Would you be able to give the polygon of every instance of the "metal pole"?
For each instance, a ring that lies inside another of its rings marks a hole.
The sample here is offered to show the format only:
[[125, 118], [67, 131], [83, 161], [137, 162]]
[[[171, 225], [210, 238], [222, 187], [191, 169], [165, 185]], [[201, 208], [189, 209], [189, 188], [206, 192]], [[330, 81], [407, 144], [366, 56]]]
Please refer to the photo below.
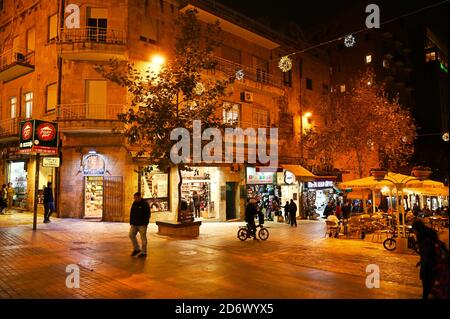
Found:
[[33, 230], [35, 231], [37, 228], [37, 218], [38, 198], [39, 179], [40, 159], [40, 154], [38, 153], [37, 152], [36, 157], [35, 180], [34, 199], [34, 205], [33, 224]]

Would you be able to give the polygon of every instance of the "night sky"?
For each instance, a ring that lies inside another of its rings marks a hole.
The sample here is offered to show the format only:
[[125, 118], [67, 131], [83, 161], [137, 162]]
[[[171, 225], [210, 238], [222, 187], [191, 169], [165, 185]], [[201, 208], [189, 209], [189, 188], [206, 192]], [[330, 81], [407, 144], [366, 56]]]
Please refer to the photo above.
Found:
[[[294, 21], [302, 27], [307, 28], [319, 24], [321, 20], [325, 20], [339, 12], [354, 7], [359, 4], [362, 5], [373, 3], [380, 5], [382, 22], [396, 16], [416, 10], [443, 1], [441, 0], [380, 0], [376, 1], [352, 0], [335, 0], [331, 1], [303, 0], [267, 0], [263, 1], [259, 0], [210, 0], [223, 4], [273, 27], [277, 27], [290, 21]], [[449, 27], [448, 15], [449, 9], [448, 2], [437, 7], [421, 12], [410, 19], [420, 18], [425, 20], [433, 29], [437, 33], [445, 39], [448, 47]], [[364, 11], [360, 14], [367, 15]]]

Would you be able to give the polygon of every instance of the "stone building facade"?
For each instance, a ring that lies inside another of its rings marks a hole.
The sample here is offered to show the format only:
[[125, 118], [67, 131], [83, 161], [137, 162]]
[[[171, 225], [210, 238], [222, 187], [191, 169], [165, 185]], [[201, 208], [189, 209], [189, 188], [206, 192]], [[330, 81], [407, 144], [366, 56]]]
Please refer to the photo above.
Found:
[[[42, 167], [38, 183], [40, 190], [49, 181], [54, 182], [58, 217], [85, 218], [98, 218], [109, 221], [127, 221], [129, 208], [135, 191], [140, 190], [149, 198], [153, 209], [152, 220], [176, 220], [178, 178], [176, 170], [140, 176], [137, 171], [142, 164], [135, 158], [133, 152], [114, 129], [120, 127], [116, 114], [123, 112], [129, 97], [125, 89], [105, 79], [93, 69], [96, 64], [106, 63], [112, 58], [129, 61], [142, 68], [148, 67], [153, 55], [158, 54], [170, 59], [175, 33], [174, 20], [180, 11], [195, 7], [202, 22], [220, 21], [223, 32], [223, 45], [217, 49], [218, 65], [211, 76], [216, 77], [230, 76], [230, 70], [244, 69], [244, 78], [231, 86], [232, 96], [224, 98], [224, 103], [233, 104], [232, 112], [223, 115], [238, 118], [241, 127], [279, 127], [279, 144], [280, 164], [299, 165], [301, 154], [301, 131], [307, 125], [314, 125], [314, 116], [306, 120], [305, 113], [314, 113], [314, 107], [327, 92], [330, 82], [328, 65], [312, 55], [304, 54], [295, 57], [292, 70], [284, 74], [278, 67], [279, 58], [295, 50], [284, 41], [284, 37], [258, 23], [221, 6], [211, 6], [205, 1], [145, 0], [73, 0], [69, 1], [31, 0], [19, 1], [5, 0], [0, 15], [0, 133], [1, 165], [0, 179], [4, 182], [22, 183], [16, 206], [31, 210], [34, 202], [35, 158], [17, 153], [20, 120], [29, 118], [58, 122], [60, 134], [60, 168]], [[206, 203], [202, 213], [204, 217], [220, 221], [243, 218], [248, 170], [245, 164], [194, 167], [194, 174], [185, 176], [187, 193], [196, 189], [205, 194]], [[79, 25], [69, 29], [66, 24], [77, 25], [77, 8], [79, 8]]]

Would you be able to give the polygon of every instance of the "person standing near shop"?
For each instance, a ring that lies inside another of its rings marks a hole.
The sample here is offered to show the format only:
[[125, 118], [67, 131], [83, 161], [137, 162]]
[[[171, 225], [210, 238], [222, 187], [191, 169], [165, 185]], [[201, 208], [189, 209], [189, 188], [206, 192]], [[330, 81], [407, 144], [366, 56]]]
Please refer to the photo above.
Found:
[[200, 195], [196, 192], [198, 191], [194, 191], [193, 194], [193, 202], [195, 214], [196, 219], [201, 217], [200, 206]]
[[53, 196], [52, 183], [48, 182], [46, 187], [44, 187], [44, 196], [43, 200], [44, 206], [44, 223], [49, 223], [51, 214], [55, 211], [54, 199]]
[[290, 217], [290, 222], [291, 226], [293, 226], [297, 227], [296, 217], [297, 207], [297, 206], [293, 200], [292, 198], [290, 201], [289, 207]]
[[[144, 258], [147, 257], [147, 239], [146, 235], [151, 213], [149, 205], [146, 201], [142, 199], [140, 191], [134, 194], [134, 201], [131, 208], [130, 215], [130, 225], [129, 238], [131, 239], [134, 249], [131, 256], [136, 256], [140, 258]], [[139, 232], [142, 244], [142, 250], [139, 246], [137, 239], [135, 238]]]
[[13, 200], [15, 193], [14, 189], [11, 182], [9, 182], [6, 190], [7, 192], [7, 200], [8, 210], [11, 210], [13, 205]]
[[284, 214], [286, 222], [287, 223], [289, 224], [290, 222], [290, 214], [289, 210], [290, 204], [289, 206], [289, 201], [286, 201], [284, 208]]
[[0, 214], [4, 214], [3, 211], [3, 209], [7, 207], [7, 195], [6, 184], [3, 184], [1, 189], [0, 200]]

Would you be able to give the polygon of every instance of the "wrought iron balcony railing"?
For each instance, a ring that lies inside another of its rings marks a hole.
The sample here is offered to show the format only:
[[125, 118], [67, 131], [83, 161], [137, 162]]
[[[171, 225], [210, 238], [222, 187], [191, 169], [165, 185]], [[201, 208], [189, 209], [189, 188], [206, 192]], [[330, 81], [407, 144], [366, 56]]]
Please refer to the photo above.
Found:
[[4, 51], [0, 56], [0, 72], [4, 71], [9, 68], [16, 65], [21, 65], [29, 67], [29, 66], [34, 67], [34, 51], [30, 51], [26, 49], [22, 48], [14, 48]]
[[217, 65], [215, 66], [215, 70], [222, 72], [228, 76], [232, 77], [236, 75], [236, 72], [242, 70], [243, 74], [243, 81], [250, 80], [254, 82], [260, 83], [277, 87], [283, 87], [284, 83], [282, 78], [268, 73], [268, 72], [262, 69], [255, 68], [224, 59], [220, 57], [213, 57], [217, 61]]
[[7, 137], [12, 136], [19, 135], [19, 127], [20, 119], [18, 118], [12, 118], [8, 119], [4, 119], [0, 120], [0, 137]]
[[122, 30], [116, 30], [108, 28], [86, 27], [82, 28], [66, 29], [61, 29], [59, 43], [75, 43], [86, 42], [99, 43], [112, 44], [125, 45], [127, 37], [125, 32]]
[[124, 104], [95, 104], [83, 103], [81, 104], [62, 104], [58, 106], [57, 113], [57, 120], [63, 121], [80, 120], [101, 120], [118, 121], [118, 114], [122, 113], [124, 109]]

